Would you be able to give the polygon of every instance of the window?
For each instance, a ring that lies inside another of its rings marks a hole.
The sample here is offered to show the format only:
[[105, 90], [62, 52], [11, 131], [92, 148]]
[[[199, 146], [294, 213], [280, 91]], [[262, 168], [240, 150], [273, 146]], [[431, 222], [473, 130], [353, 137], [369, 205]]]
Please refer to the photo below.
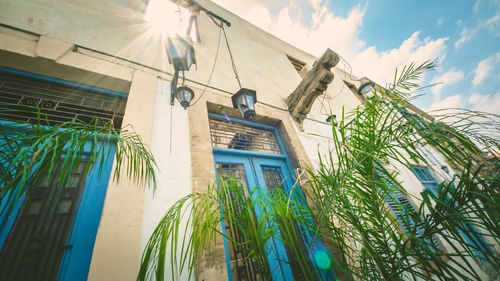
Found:
[[[0, 67], [0, 119], [11, 119], [27, 121], [33, 123], [40, 122], [41, 125], [55, 125], [75, 119], [81, 122], [87, 123], [94, 122], [96, 117], [99, 125], [105, 125], [111, 122], [117, 130], [121, 128], [127, 98], [125, 94], [71, 82], [11, 69]], [[14, 111], [10, 110], [14, 105], [23, 110]], [[44, 117], [37, 120], [37, 109]]]
[[224, 119], [210, 118], [209, 121], [211, 134], [212, 146], [215, 148], [229, 149], [242, 150], [262, 153], [283, 154], [275, 133], [272, 128], [249, 126], [245, 124], [237, 122], [230, 122]]
[[304, 68], [306, 64], [306, 63], [299, 60], [288, 55], [287, 56], [287, 57], [292, 64], [293, 66], [300, 75], [301, 72]]
[[[461, 224], [461, 228], [466, 230], [467, 234], [461, 230], [459, 230], [461, 235], [468, 244], [472, 246], [477, 244], [482, 250], [477, 249], [473, 251], [476, 257], [481, 259], [485, 257], [480, 251], [490, 252], [492, 251], [488, 245], [485, 242], [481, 236], [473, 226], [469, 224]], [[425, 188], [429, 190], [437, 197], [439, 196], [440, 186], [437, 182], [435, 178], [432, 174], [430, 170], [427, 166], [418, 166], [416, 165], [411, 168], [412, 171]]]
[[430, 189], [433, 193], [437, 195], [438, 189], [438, 184], [434, 177], [432, 175], [428, 167], [418, 166], [413, 166], [412, 169], [413, 172], [424, 186], [426, 189]]
[[[415, 227], [416, 233], [419, 237], [423, 237], [425, 232], [423, 227], [420, 222], [420, 218], [417, 210], [410, 201], [407, 196], [400, 191], [395, 191], [394, 188], [391, 188], [393, 191], [385, 195], [384, 199], [397, 220], [405, 232], [411, 232]], [[377, 169], [379, 170], [377, 174], [382, 178], [386, 185], [394, 185], [391, 178], [388, 177], [387, 172], [381, 165], [377, 165]], [[425, 237], [424, 239], [427, 243], [431, 244], [434, 248], [441, 249], [441, 246], [438, 241], [434, 235], [430, 237]]]
[[[1, 213], [0, 218], [0, 274], [2, 280], [86, 280], [110, 174], [114, 158], [114, 144], [98, 141], [95, 145], [110, 150], [110, 157], [99, 156], [95, 163], [103, 163], [101, 171], [86, 172], [82, 161], [75, 171], [66, 173], [60, 189], [57, 184], [58, 176], [31, 185], [31, 194], [22, 193], [15, 204], [6, 196], [0, 202], [0, 210], [12, 208], [11, 214]], [[125, 95], [112, 95], [112, 91], [53, 78], [0, 67], [0, 127], [11, 135], [7, 135], [7, 139], [0, 138], [0, 150], [6, 151], [10, 136], [16, 131], [16, 126], [3, 120], [21, 120], [38, 124], [37, 110], [46, 115], [40, 123], [44, 125], [58, 124], [69, 121], [75, 118], [82, 122], [89, 122], [97, 118], [98, 125], [107, 125], [111, 120], [116, 129], [120, 129], [126, 100]], [[90, 154], [90, 144], [81, 151], [85, 156]], [[9, 109], [22, 107], [23, 111], [13, 111]], [[0, 159], [0, 165], [8, 164], [4, 159]]]

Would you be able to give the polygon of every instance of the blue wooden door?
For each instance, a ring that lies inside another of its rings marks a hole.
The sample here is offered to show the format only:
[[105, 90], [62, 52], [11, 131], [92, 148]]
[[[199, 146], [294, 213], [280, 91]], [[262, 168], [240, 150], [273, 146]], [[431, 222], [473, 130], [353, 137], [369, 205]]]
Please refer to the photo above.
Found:
[[[294, 184], [293, 171], [287, 157], [285, 148], [281, 142], [277, 129], [272, 126], [251, 122], [217, 114], [209, 113], [209, 121], [217, 178], [228, 178], [237, 179], [240, 187], [244, 189], [253, 202], [262, 202], [260, 196], [266, 196], [276, 188], [280, 188], [290, 195], [295, 206], [307, 204], [300, 186]], [[266, 245], [268, 254], [267, 260], [273, 280], [304, 280], [297, 258], [293, 253], [282, 241], [279, 229], [270, 222], [269, 226], [278, 230], [276, 236]], [[293, 225], [302, 240], [301, 252], [308, 257], [323, 280], [336, 280], [332, 270], [330, 256], [319, 237], [314, 237], [307, 227], [298, 222]], [[253, 265], [245, 260], [248, 255], [244, 249], [240, 249], [235, 245], [224, 239], [229, 277], [230, 281], [253, 281], [262, 280]], [[258, 203], [253, 206], [255, 215], [260, 219], [264, 211], [272, 210]], [[223, 231], [230, 231], [227, 227], [227, 223], [223, 222]], [[304, 213], [304, 218], [310, 220], [310, 216]], [[314, 225], [311, 220], [308, 225]], [[246, 241], [236, 241], [242, 243]]]
[[[96, 158], [96, 163], [103, 161], [104, 165], [100, 176], [97, 168], [91, 171], [86, 176], [83, 168], [86, 161], [85, 156], [79, 168], [67, 175], [67, 180], [59, 190], [55, 188], [55, 179], [45, 180], [31, 188], [32, 192], [29, 198], [24, 193], [9, 216], [5, 213], [0, 218], [0, 274], [3, 280], [87, 280], [87, 276], [108, 183], [114, 157], [114, 144], [98, 142], [97, 146], [108, 146], [109, 152], [107, 159]], [[91, 142], [85, 145], [84, 154], [90, 152]], [[5, 199], [1, 204], [2, 208], [10, 203]]]
[[[243, 188], [248, 188], [248, 193], [254, 203], [260, 200], [262, 195], [267, 193], [273, 188], [280, 186], [287, 188], [291, 187], [293, 183], [284, 160], [269, 159], [263, 158], [231, 155], [214, 153], [214, 157], [217, 175], [219, 177], [224, 176], [239, 180]], [[280, 281], [293, 280], [292, 271], [289, 264], [285, 246], [281, 240], [277, 237], [269, 240], [266, 246], [267, 258], [269, 267], [272, 273], [273, 280]], [[228, 242], [225, 240], [226, 251], [226, 255], [228, 259], [228, 264], [229, 280], [254, 280], [252, 274], [256, 274], [250, 269], [246, 269], [243, 274], [237, 269], [230, 267], [244, 267], [236, 262], [230, 263], [229, 258], [230, 254], [228, 248]], [[254, 209], [256, 216], [260, 219], [264, 211], [257, 203]], [[236, 259], [241, 259], [246, 256], [238, 256], [238, 249], [232, 251], [236, 255]]]

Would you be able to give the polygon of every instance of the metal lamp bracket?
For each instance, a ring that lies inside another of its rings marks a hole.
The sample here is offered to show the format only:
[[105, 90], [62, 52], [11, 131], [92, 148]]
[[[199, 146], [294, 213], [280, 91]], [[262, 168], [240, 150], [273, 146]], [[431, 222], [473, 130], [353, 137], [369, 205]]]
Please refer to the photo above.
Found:
[[176, 94], [177, 85], [179, 73], [179, 70], [177, 69], [175, 69], [174, 75], [171, 84], [171, 105], [174, 105], [174, 102]]

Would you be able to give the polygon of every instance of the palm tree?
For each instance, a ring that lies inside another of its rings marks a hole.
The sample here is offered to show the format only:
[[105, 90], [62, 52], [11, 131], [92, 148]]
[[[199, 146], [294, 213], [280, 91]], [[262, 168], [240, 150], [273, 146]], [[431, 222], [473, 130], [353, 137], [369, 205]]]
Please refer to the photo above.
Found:
[[[172, 280], [185, 270], [191, 275], [198, 256], [210, 251], [217, 235], [222, 235], [234, 246], [243, 249], [245, 261], [253, 266], [257, 280], [271, 280], [274, 269], [269, 266], [268, 257], [274, 250], [270, 242], [277, 239], [286, 245], [289, 264], [293, 263], [294, 273], [296, 280], [330, 280], [332, 275], [324, 274], [333, 270], [338, 277], [347, 280], [482, 280], [485, 276], [481, 268], [500, 268], [500, 258], [485, 241], [499, 245], [500, 191], [499, 187], [500, 177], [498, 162], [491, 162], [479, 147], [499, 149], [499, 116], [469, 111], [440, 115], [432, 121], [410, 113], [406, 107], [411, 92], [419, 87], [417, 81], [423, 73], [434, 68], [435, 64], [429, 61], [419, 65], [411, 64], [395, 75], [395, 81], [352, 112], [343, 116], [338, 126], [332, 125], [330, 140], [334, 149], [327, 155], [321, 155], [320, 169], [308, 170], [311, 180], [299, 181], [299, 185], [311, 185], [311, 193], [304, 196], [298, 184], [288, 191], [278, 189], [266, 194], [258, 194], [258, 200], [249, 201], [244, 188], [236, 180], [220, 178], [217, 186], [210, 186], [207, 192], [188, 195], [172, 206], [160, 221], [144, 250], [138, 280], [164, 280], [166, 259], [169, 252]], [[431, 166], [422, 146], [438, 151], [457, 172], [452, 179], [424, 191], [418, 197], [408, 193], [398, 178], [398, 171], [415, 169], [415, 164]], [[223, 233], [218, 228], [222, 220], [231, 231]], [[493, 137], [484, 135], [484, 129], [493, 132]], [[188, 221], [182, 230], [180, 221]]]

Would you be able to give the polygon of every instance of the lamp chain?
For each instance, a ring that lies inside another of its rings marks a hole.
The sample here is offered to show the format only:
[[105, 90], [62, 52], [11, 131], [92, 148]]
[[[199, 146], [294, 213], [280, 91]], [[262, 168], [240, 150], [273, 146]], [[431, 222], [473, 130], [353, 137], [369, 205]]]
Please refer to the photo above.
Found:
[[232, 65], [233, 71], [235, 75], [235, 77], [238, 83], [240, 88], [242, 88], [241, 82], [239, 78], [235, 63], [234, 58], [232, 54], [228, 40], [225, 29], [224, 30], [224, 26], [222, 23], [221, 27], [224, 35], [225, 40], [229, 53]]

